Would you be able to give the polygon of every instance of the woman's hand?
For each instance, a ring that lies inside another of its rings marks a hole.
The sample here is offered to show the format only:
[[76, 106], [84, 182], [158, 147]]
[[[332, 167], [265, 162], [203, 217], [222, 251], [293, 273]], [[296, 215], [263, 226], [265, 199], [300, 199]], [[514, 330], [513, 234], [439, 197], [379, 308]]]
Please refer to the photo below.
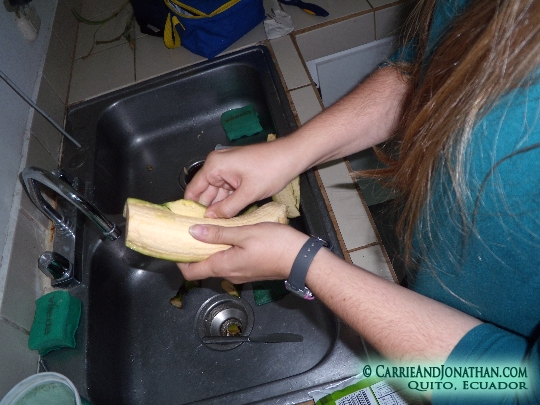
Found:
[[219, 252], [198, 263], [179, 263], [178, 265], [185, 279], [190, 280], [204, 279], [210, 277], [223, 277], [236, 284], [260, 280], [287, 279], [296, 256], [305, 242], [309, 237], [289, 226], [275, 223], [260, 223], [260, 224], [237, 227], [223, 227], [211, 225], [195, 225], [190, 228], [190, 233], [194, 238], [207, 243], [211, 243], [233, 245], [227, 250]]
[[291, 180], [301, 173], [316, 165], [345, 156], [378, 144], [388, 139], [393, 134], [400, 120], [404, 99], [410, 88], [408, 81], [396, 70], [390, 67], [384, 67], [375, 71], [372, 75], [345, 97], [303, 125], [294, 133], [271, 142], [215, 151], [209, 154], [203, 166], [186, 188], [185, 198], [197, 201], [209, 207], [205, 216], [213, 218], [217, 217], [230, 218], [250, 204], [271, 196], [283, 189]]
[[288, 154], [279, 151], [280, 141], [272, 142], [215, 151], [209, 154], [203, 166], [188, 185], [184, 197], [199, 202], [208, 207], [206, 216], [212, 218], [229, 218], [234, 216], [242, 209], [254, 202], [270, 197], [285, 187], [297, 174], [288, 162], [293, 161]]

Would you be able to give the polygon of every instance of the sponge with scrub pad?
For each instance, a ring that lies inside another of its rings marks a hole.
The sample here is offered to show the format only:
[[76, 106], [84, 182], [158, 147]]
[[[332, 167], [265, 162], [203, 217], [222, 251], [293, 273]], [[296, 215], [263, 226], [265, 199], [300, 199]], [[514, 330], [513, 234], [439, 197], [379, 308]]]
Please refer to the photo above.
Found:
[[263, 129], [260, 123], [257, 112], [253, 104], [250, 104], [243, 107], [226, 111], [221, 116], [221, 123], [229, 140], [231, 141], [244, 136], [249, 136], [262, 131]]
[[258, 281], [252, 282], [252, 285], [255, 303], [258, 306], [260, 306], [280, 299], [289, 293], [285, 287], [284, 281], [280, 280], [266, 280], [262, 281]]
[[82, 304], [80, 300], [70, 295], [67, 291], [59, 290], [44, 295], [36, 301], [36, 310], [28, 342], [28, 347], [32, 350], [38, 350], [40, 355], [65, 347], [76, 348], [75, 333], [78, 327], [81, 311]]

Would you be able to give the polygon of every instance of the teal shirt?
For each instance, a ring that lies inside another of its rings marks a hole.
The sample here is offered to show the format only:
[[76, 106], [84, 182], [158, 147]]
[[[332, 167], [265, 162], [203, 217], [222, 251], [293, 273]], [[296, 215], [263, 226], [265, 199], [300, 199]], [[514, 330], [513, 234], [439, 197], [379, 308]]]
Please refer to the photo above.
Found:
[[[485, 322], [472, 330], [457, 344], [446, 363], [458, 366], [466, 366], [484, 362], [493, 364], [505, 361], [519, 366], [528, 352], [527, 365], [532, 382], [527, 392], [519, 398], [519, 404], [540, 404], [540, 356], [538, 335], [540, 331], [540, 84], [536, 82], [525, 88], [512, 91], [501, 98], [493, 109], [476, 124], [467, 153], [466, 184], [472, 195], [466, 202], [466, 217], [475, 223], [473, 231], [463, 235], [461, 211], [457, 208], [455, 195], [449, 186], [448, 172], [441, 171], [436, 175], [431, 206], [431, 238], [423, 238], [426, 248], [424, 261], [410, 285], [413, 290], [458, 309]], [[435, 390], [432, 398], [433, 404], [517, 404], [516, 393], [509, 390], [490, 395], [464, 397]], [[435, 47], [453, 19], [468, 4], [467, 0], [439, 1], [435, 11], [429, 45]]]

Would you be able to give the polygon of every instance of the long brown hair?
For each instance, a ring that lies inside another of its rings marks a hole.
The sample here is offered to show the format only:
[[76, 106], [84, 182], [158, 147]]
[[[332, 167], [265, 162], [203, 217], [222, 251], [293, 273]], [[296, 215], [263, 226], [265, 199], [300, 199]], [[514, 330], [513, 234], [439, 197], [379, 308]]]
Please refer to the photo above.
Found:
[[[412, 242], [415, 230], [424, 229], [423, 233], [430, 235], [427, 208], [430, 204], [432, 181], [438, 169], [443, 168], [449, 174], [458, 205], [462, 204], [467, 195], [464, 178], [466, 164], [465, 152], [475, 123], [488, 112], [500, 96], [511, 89], [526, 85], [525, 81], [540, 64], [540, 0], [471, 0], [462, 13], [451, 23], [446, 34], [431, 56], [429, 64], [424, 63], [432, 15], [437, 0], [425, 0], [419, 2], [413, 14], [406, 40], [414, 40], [418, 45], [418, 53], [414, 63], [396, 63], [396, 67], [400, 69], [409, 77], [412, 91], [408, 94], [401, 123], [390, 144], [394, 146], [393, 153], [388, 153], [386, 148], [377, 150], [382, 160], [389, 167], [366, 173], [390, 183], [399, 193], [402, 213], [398, 223], [398, 230], [402, 237], [406, 262], [411, 265]], [[464, 215], [464, 223], [470, 220]]]

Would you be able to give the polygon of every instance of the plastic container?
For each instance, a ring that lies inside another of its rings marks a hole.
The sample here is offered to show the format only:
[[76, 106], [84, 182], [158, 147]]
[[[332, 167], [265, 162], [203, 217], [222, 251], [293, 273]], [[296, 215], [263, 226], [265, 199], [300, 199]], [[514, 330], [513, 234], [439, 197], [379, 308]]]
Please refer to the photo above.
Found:
[[60, 374], [52, 372], [34, 374], [20, 382], [12, 388], [0, 402], [0, 405], [81, 405], [81, 400], [76, 388], [68, 378]]

